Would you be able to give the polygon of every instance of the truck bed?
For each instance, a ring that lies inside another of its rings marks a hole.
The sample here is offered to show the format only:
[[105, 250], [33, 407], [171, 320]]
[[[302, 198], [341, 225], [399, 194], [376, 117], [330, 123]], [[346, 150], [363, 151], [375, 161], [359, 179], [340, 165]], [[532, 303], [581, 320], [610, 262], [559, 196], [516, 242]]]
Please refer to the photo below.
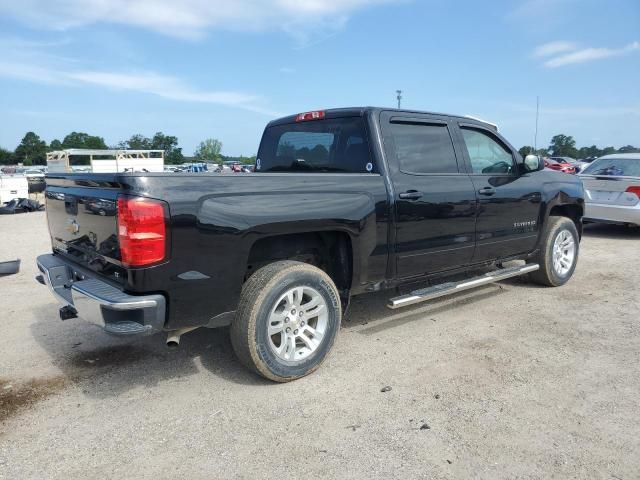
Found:
[[[275, 173], [223, 175], [217, 174], [130, 173], [122, 174], [48, 174], [46, 198], [49, 225], [54, 252], [93, 272], [130, 295], [173, 291], [170, 303], [167, 328], [206, 324], [214, 317], [213, 313], [234, 310], [246, 272], [246, 263], [252, 246], [257, 240], [284, 234], [320, 230], [341, 231], [358, 240], [354, 258], [355, 291], [366, 289], [370, 278], [384, 278], [387, 267], [387, 241], [389, 216], [386, 187], [380, 174], [338, 174]], [[165, 261], [144, 269], [127, 267], [122, 264], [118, 239], [117, 199], [125, 194], [164, 200], [168, 203], [168, 253]], [[355, 265], [368, 265], [365, 270]]]

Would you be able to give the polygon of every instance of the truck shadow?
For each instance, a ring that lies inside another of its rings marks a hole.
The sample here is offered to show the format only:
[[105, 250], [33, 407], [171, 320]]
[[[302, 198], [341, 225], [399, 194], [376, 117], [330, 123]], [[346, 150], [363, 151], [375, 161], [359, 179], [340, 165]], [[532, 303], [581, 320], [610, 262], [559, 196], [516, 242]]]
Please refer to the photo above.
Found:
[[368, 294], [354, 298], [347, 316], [345, 327], [350, 330], [369, 336], [416, 321], [433, 321], [435, 316], [448, 311], [498, 296], [506, 292], [505, 288], [498, 284], [491, 284], [485, 286], [396, 310], [391, 310], [386, 307], [387, 300], [391, 295], [387, 292]]
[[[85, 395], [95, 398], [116, 397], [138, 387], [152, 388], [163, 382], [177, 381], [188, 376], [205, 373], [233, 383], [248, 385], [263, 386], [273, 384], [249, 371], [238, 361], [233, 352], [227, 328], [215, 329], [202, 328], [186, 334], [182, 337], [178, 348], [170, 349], [165, 345], [165, 336], [160, 334], [147, 337], [127, 338], [111, 336], [96, 327], [77, 319], [61, 322], [50, 304], [35, 309], [34, 317], [39, 319], [30, 326], [34, 338], [52, 359], [53, 365], [60, 369], [67, 381], [79, 387]], [[355, 297], [344, 321], [343, 328], [365, 335], [373, 335], [397, 326], [420, 320], [428, 321], [436, 315], [455, 308], [495, 297], [505, 292], [504, 287], [494, 284], [399, 310], [389, 310], [385, 304], [394, 292], [378, 292]]]
[[34, 315], [38, 320], [31, 325], [32, 335], [37, 342], [51, 357], [53, 365], [60, 369], [65, 377], [80, 388], [86, 396], [98, 398], [113, 397], [139, 387], [150, 388], [167, 381], [178, 381], [182, 378], [205, 372], [229, 382], [250, 385], [265, 385], [271, 383], [247, 370], [236, 358], [233, 352], [227, 329], [199, 329], [184, 335], [178, 348], [168, 348], [165, 343], [165, 336], [161, 334], [146, 337], [126, 338], [108, 335], [96, 327], [77, 319], [62, 322], [57, 318], [56, 311], [48, 305], [35, 310]]

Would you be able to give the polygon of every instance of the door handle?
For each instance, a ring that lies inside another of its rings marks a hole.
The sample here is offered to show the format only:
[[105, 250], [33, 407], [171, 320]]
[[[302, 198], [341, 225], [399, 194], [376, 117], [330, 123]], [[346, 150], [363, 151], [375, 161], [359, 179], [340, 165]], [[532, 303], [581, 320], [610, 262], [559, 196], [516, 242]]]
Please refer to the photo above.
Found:
[[479, 194], [489, 196], [494, 195], [496, 192], [495, 188], [491, 187], [485, 187], [477, 191]]
[[410, 190], [399, 194], [399, 198], [401, 199], [416, 200], [422, 197], [423, 193], [415, 190]]

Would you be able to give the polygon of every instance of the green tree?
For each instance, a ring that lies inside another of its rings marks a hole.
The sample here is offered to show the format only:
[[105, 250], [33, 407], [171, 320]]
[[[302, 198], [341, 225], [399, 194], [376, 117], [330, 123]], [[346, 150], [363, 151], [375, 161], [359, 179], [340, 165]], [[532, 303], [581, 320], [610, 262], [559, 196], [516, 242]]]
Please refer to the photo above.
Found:
[[589, 147], [581, 147], [578, 151], [577, 158], [582, 158], [597, 157], [601, 156], [601, 150], [595, 145], [593, 145]]
[[1, 147], [0, 148], [0, 165], [5, 165], [13, 163], [13, 159], [14, 153]]
[[216, 162], [216, 163], [220, 162], [221, 158], [222, 142], [214, 138], [210, 138], [200, 142], [197, 148], [194, 155], [200, 161]]
[[58, 151], [63, 149], [62, 144], [59, 139], [55, 139], [50, 143], [49, 148], [52, 151]]
[[40, 137], [33, 132], [27, 132], [19, 145], [15, 148], [14, 157], [15, 161], [21, 162], [25, 165], [40, 164], [44, 165], [46, 162], [46, 157], [47, 147], [46, 142], [40, 139]]
[[553, 156], [563, 156], [576, 158], [578, 152], [576, 148], [576, 143], [572, 136], [567, 136], [563, 134], [559, 134], [554, 136], [551, 140], [549, 148]]
[[534, 148], [531, 146], [522, 146], [518, 151], [523, 158], [530, 154], [534, 154]]
[[640, 153], [640, 148], [637, 148], [631, 145], [627, 145], [618, 149], [618, 153]]
[[151, 140], [151, 149], [163, 150], [165, 153], [165, 163], [172, 164], [180, 164], [184, 162], [184, 157], [182, 153], [182, 149], [178, 146], [178, 137], [165, 135], [161, 132], [157, 132]]
[[544, 148], [539, 148], [535, 153], [539, 156], [543, 157], [547, 157], [549, 156], [549, 152], [548, 150]]
[[165, 163], [170, 164], [180, 164], [184, 162], [184, 157], [182, 153], [182, 149], [178, 146], [178, 137], [166, 135], [161, 132], [157, 132], [151, 139], [141, 134], [135, 134], [129, 139], [118, 143], [117, 148], [123, 149], [142, 150], [163, 150], [165, 155]]
[[148, 150], [152, 148], [152, 144], [151, 139], [140, 134], [134, 134], [129, 140], [123, 141], [118, 144], [118, 147], [123, 149], [144, 150]]
[[64, 138], [61, 144], [62, 148], [67, 149], [73, 148], [90, 149], [107, 149], [107, 145], [105, 143], [103, 138], [98, 136], [93, 136], [83, 132], [72, 132]]
[[606, 148], [602, 149], [601, 154], [602, 156], [616, 153], [616, 151], [615, 147], [610, 146], [608, 147], [604, 147]]

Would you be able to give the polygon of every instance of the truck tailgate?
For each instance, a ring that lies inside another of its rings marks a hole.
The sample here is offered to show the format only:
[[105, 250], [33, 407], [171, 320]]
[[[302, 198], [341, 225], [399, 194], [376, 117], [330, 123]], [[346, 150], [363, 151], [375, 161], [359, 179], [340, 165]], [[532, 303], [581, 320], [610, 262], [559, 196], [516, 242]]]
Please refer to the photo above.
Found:
[[117, 182], [98, 182], [89, 180], [85, 174], [80, 182], [60, 177], [47, 178], [46, 207], [48, 225], [54, 251], [68, 257], [85, 267], [106, 274], [116, 280], [121, 279], [120, 255], [117, 232], [117, 195], [122, 191]]

